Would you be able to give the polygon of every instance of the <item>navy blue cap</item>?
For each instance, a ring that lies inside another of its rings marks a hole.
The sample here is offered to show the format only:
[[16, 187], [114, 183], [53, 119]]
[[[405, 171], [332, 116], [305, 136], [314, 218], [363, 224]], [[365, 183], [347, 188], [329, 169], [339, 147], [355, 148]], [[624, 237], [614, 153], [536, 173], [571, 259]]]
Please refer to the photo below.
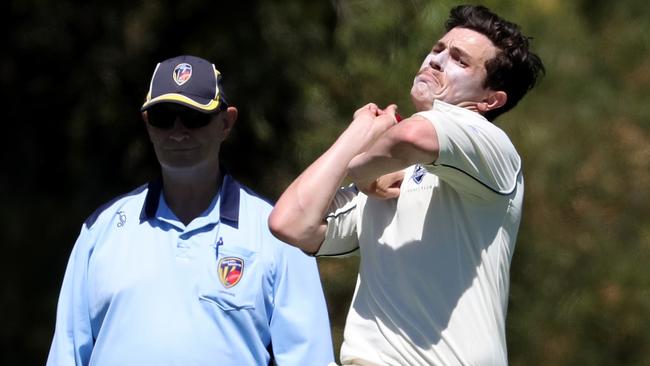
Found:
[[156, 104], [164, 102], [180, 104], [199, 111], [208, 113], [224, 107], [226, 103], [221, 84], [221, 75], [214, 65], [208, 61], [194, 56], [184, 55], [165, 60], [157, 64], [156, 68], [153, 74], [146, 100], [140, 109], [143, 111]]

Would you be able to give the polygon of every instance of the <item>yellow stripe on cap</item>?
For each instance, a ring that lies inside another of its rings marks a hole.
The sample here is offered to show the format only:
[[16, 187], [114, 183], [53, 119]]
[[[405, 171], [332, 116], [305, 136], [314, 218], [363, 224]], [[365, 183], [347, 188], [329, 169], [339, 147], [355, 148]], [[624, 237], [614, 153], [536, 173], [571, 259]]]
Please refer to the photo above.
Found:
[[204, 111], [213, 111], [217, 109], [220, 104], [220, 97], [216, 100], [211, 100], [208, 104], [203, 104], [199, 103], [188, 97], [180, 94], [174, 93], [167, 93], [146, 101], [140, 109], [145, 109], [154, 104], [162, 102], [175, 102], [185, 104]]

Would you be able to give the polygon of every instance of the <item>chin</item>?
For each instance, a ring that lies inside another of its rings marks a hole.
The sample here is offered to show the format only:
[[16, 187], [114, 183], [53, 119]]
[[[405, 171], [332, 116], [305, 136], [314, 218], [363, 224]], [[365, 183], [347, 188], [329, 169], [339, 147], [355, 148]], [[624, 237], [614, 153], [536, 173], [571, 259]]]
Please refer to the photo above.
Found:
[[161, 161], [161, 166], [167, 170], [170, 171], [182, 172], [183, 171], [190, 170], [199, 164], [195, 160], [190, 160], [174, 159], [176, 160], [168, 160], [163, 163]]
[[412, 97], [412, 103], [417, 111], [423, 111], [430, 110], [433, 106], [434, 99], [426, 98], [428, 99], [418, 98]]
[[417, 111], [422, 111], [431, 109], [433, 105], [433, 99], [429, 98], [424, 98], [423, 96], [411, 93], [411, 101], [413, 105]]

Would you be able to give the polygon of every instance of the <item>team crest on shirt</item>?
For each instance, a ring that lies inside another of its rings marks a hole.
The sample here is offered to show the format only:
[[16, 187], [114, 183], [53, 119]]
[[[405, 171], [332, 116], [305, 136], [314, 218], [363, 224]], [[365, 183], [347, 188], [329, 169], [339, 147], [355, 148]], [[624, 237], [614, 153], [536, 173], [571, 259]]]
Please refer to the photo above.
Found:
[[218, 269], [219, 279], [222, 284], [225, 288], [230, 288], [236, 285], [240, 280], [243, 275], [244, 267], [244, 263], [242, 259], [237, 257], [226, 257], [219, 260], [218, 265]]
[[419, 185], [422, 181], [427, 172], [425, 168], [418, 164], [418, 165], [415, 166], [413, 173], [410, 179], [414, 181], [415, 183]]
[[173, 71], [173, 79], [176, 83], [176, 84], [180, 86], [187, 82], [191, 78], [192, 74], [192, 66], [187, 63], [181, 63], [176, 66]]

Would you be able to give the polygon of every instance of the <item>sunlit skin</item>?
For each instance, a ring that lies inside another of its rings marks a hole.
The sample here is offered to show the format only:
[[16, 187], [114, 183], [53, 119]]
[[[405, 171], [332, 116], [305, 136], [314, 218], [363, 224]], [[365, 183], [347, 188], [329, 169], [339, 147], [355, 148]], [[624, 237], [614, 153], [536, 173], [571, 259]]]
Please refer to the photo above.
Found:
[[411, 97], [415, 107], [419, 111], [428, 110], [432, 108], [434, 100], [438, 100], [475, 111], [480, 113], [502, 106], [506, 100], [506, 94], [501, 91], [495, 91], [485, 88], [483, 84], [487, 74], [484, 63], [497, 55], [498, 50], [490, 40], [484, 35], [475, 31], [465, 28], [456, 27], [447, 32], [433, 47], [431, 51], [425, 58], [414, 80], [411, 92]]
[[[488, 111], [503, 106], [508, 98], [504, 91], [494, 91], [483, 86], [487, 75], [486, 62], [496, 56], [499, 51], [485, 35], [466, 28], [456, 27], [447, 32], [440, 40], [435, 43], [431, 51], [425, 58], [414, 79], [411, 95], [416, 110], [421, 111], [430, 110], [435, 100], [441, 101], [483, 114]], [[399, 186], [403, 178], [402, 166], [395, 166], [397, 172], [389, 174], [381, 174], [387, 167], [387, 162], [372, 165], [379, 170], [374, 172], [369, 171], [370, 165], [362, 162], [363, 155], [350, 162], [351, 171], [350, 175], [359, 174], [354, 180], [360, 190], [377, 198], [393, 198], [399, 196]], [[402, 128], [417, 120], [426, 123], [411, 124], [414, 132], [408, 134], [420, 137], [412, 140], [406, 145], [402, 144], [397, 146], [412, 146], [417, 148], [404, 150], [409, 162], [420, 161], [434, 161], [437, 157], [437, 135], [427, 122], [417, 115], [403, 122]], [[379, 178], [362, 180], [360, 176], [373, 177], [379, 173]], [[390, 155], [399, 153], [392, 147]], [[400, 141], [397, 132], [393, 138]], [[389, 132], [386, 136], [394, 136]], [[397, 159], [390, 160], [395, 163]], [[375, 151], [380, 156], [384, 155]]]
[[[423, 116], [416, 114], [398, 123], [395, 118], [396, 106], [391, 105], [382, 110], [376, 104], [370, 103], [355, 112], [353, 121], [332, 146], [291, 184], [279, 199], [269, 219], [269, 224], [274, 235], [299, 247], [309, 253], [316, 253], [325, 237], [327, 222], [323, 220], [329, 209], [334, 194], [345, 177], [352, 180], [360, 191], [375, 198], [386, 199], [397, 198], [400, 194], [400, 184], [404, 178], [404, 168], [417, 163], [426, 164], [436, 161], [439, 153], [438, 135], [433, 125]], [[505, 92], [491, 90], [483, 86], [487, 75], [485, 63], [497, 55], [498, 50], [486, 36], [473, 30], [458, 27], [449, 31], [437, 42], [424, 60], [420, 69], [414, 79], [411, 95], [414, 105], [418, 111], [431, 110], [435, 99], [483, 114], [488, 111], [503, 106], [508, 98]]]

